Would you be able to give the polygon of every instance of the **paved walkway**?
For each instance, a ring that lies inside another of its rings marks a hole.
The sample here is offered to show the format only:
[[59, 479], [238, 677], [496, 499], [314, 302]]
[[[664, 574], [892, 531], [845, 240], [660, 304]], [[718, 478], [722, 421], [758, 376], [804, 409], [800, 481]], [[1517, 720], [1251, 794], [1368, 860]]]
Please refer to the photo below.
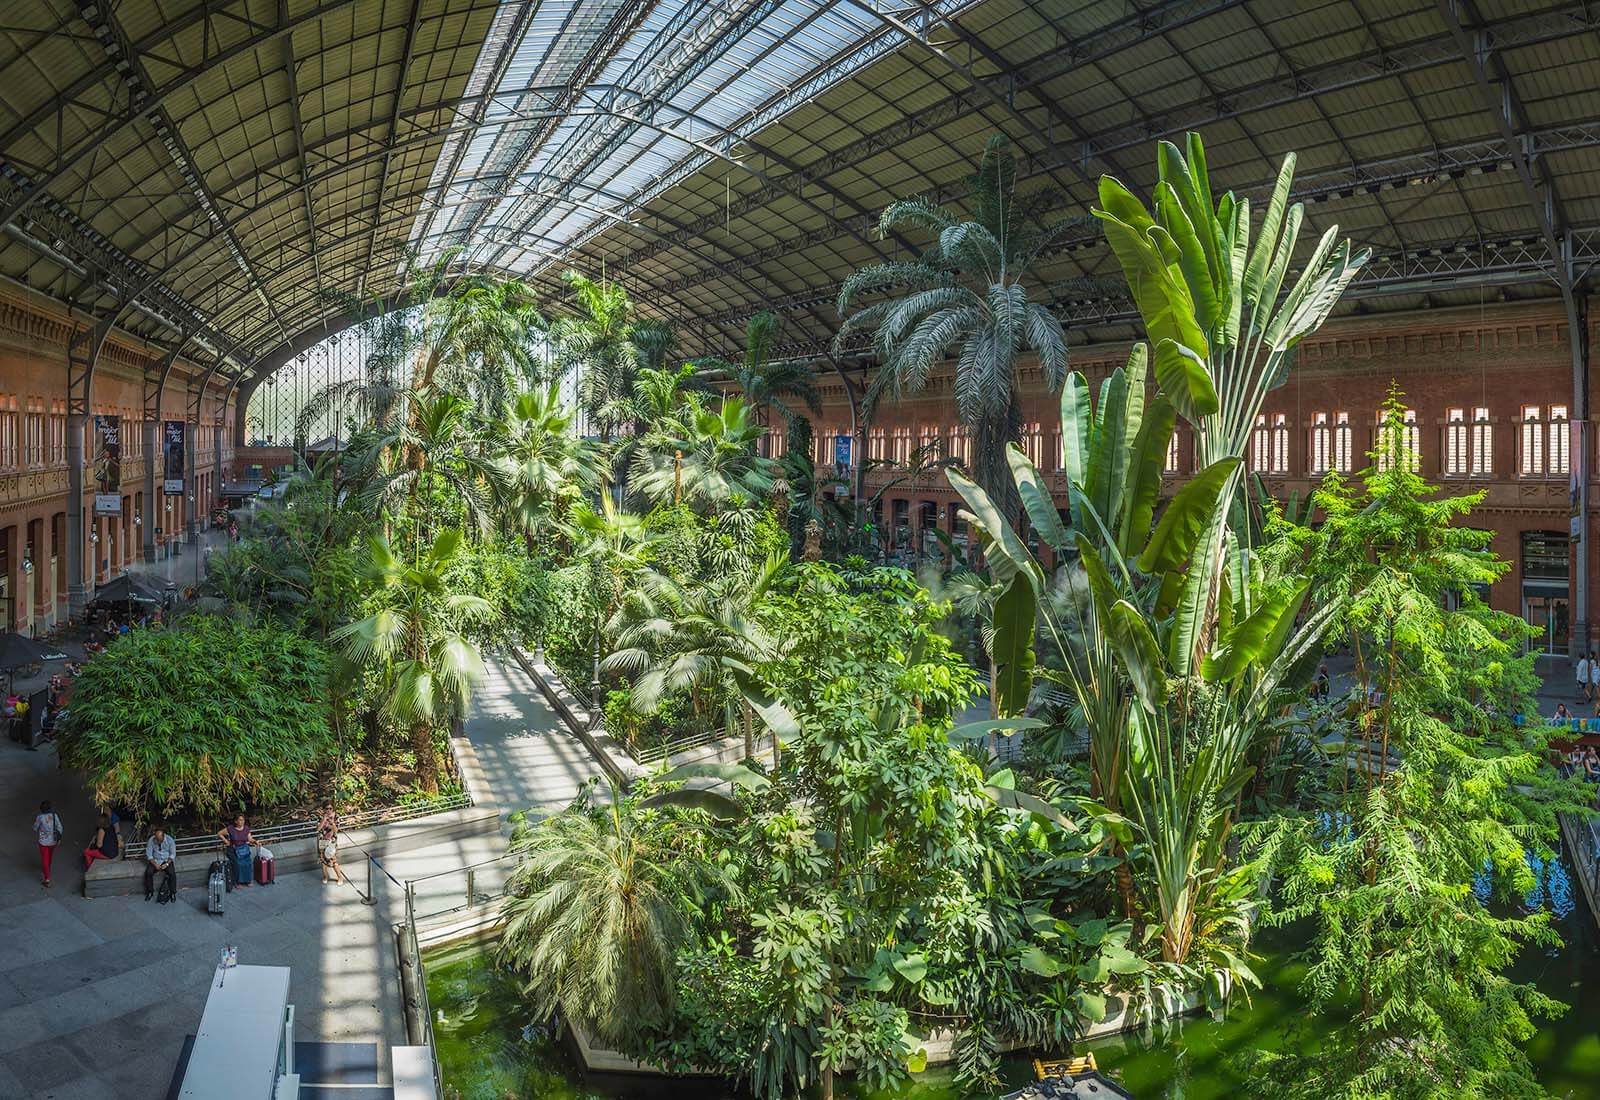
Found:
[[571, 802], [585, 782], [600, 774], [600, 769], [582, 742], [568, 730], [525, 670], [509, 657], [487, 659], [487, 676], [477, 693], [464, 732], [477, 757], [487, 795], [475, 798], [478, 805], [494, 805], [502, 811], [502, 830], [509, 833], [508, 816], [515, 811], [529, 808], [551, 813]]
[[[353, 885], [323, 887], [316, 872], [284, 874], [273, 887], [253, 887], [228, 895], [225, 916], [208, 916], [200, 892], [186, 889], [176, 903], [163, 907], [137, 897], [84, 900], [75, 858], [92, 828], [93, 810], [77, 776], [59, 769], [53, 746], [31, 754], [10, 741], [0, 741], [0, 997], [0, 1096], [10, 1100], [154, 1100], [165, 1095], [184, 1041], [196, 1028], [220, 949], [234, 943], [243, 963], [291, 966], [297, 1041], [379, 1042], [379, 1066], [388, 1067], [389, 1047], [406, 1042], [392, 930], [404, 911], [403, 889], [380, 871], [372, 873], [374, 905], [363, 904], [368, 872], [358, 852], [344, 850]], [[482, 767], [486, 802], [508, 813], [524, 807], [558, 810], [597, 769], [519, 668], [495, 661], [465, 730]], [[398, 881], [428, 877], [417, 890], [425, 912], [447, 908], [463, 899], [467, 878], [455, 870], [503, 855], [504, 836], [491, 834], [436, 845], [384, 860], [383, 868]], [[52, 798], [67, 830], [49, 891], [39, 883], [37, 852], [29, 826], [40, 799]], [[475, 889], [492, 893], [501, 877], [495, 867], [476, 873]]]

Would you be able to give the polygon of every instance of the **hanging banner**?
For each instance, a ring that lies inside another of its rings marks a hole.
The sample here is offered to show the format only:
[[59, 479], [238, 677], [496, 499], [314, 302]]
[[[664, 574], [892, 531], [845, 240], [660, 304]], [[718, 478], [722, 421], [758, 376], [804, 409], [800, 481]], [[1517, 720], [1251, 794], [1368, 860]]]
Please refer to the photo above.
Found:
[[163, 483], [163, 491], [165, 496], [182, 496], [185, 490], [186, 450], [185, 422], [181, 420], [167, 420], [162, 422]]
[[834, 441], [834, 462], [841, 472], [851, 464], [853, 439], [850, 435], [836, 434]]
[[121, 515], [121, 509], [121, 452], [120, 439], [121, 417], [109, 416], [94, 416], [95, 445], [94, 466], [96, 485], [94, 510], [96, 515]]

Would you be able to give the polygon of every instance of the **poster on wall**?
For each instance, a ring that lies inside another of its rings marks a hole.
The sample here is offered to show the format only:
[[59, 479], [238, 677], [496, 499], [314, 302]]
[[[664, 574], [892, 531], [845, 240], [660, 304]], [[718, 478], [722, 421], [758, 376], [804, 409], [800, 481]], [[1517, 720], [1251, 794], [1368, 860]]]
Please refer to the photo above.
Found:
[[120, 440], [121, 420], [120, 416], [94, 416], [95, 443], [94, 470], [96, 485], [94, 510], [96, 515], [121, 515], [121, 449]]
[[186, 448], [185, 421], [180, 420], [167, 420], [162, 423], [163, 491], [165, 496], [182, 496], [184, 491]]

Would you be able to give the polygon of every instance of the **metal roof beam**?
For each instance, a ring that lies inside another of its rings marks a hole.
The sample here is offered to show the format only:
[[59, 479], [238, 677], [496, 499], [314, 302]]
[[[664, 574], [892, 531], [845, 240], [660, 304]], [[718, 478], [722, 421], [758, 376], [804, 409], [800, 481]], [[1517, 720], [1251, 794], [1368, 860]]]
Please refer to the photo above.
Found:
[[[310, 181], [310, 166], [305, 137], [305, 130], [300, 108], [300, 95], [296, 71], [297, 65], [292, 35], [283, 38], [283, 60], [300, 181], [300, 189], [303, 195], [307, 226], [307, 241], [313, 257], [314, 276], [319, 295], [323, 290], [323, 278], [320, 261], [317, 257], [317, 243], [318, 229]], [[279, 22], [286, 22], [288, 18], [287, 7], [288, 0], [278, 0]]]
[[[490, 192], [468, 218], [465, 226], [454, 232], [462, 239], [471, 237], [505, 196], [532, 158], [556, 131], [565, 115], [553, 112], [524, 127], [506, 126], [497, 136], [485, 160], [485, 164], [493, 164], [497, 179]], [[654, 0], [621, 5], [598, 38], [594, 41], [565, 84], [561, 99], [570, 106], [584, 88], [596, 78], [659, 2]], [[685, 20], [695, 9], [693, 5], [687, 5], [674, 16], [674, 21], [657, 40], [668, 41], [678, 20]], [[569, 14], [569, 21], [582, 11], [582, 5], [575, 5]]]
[[[1240, 5], [1244, 0], [1167, 0], [1115, 21], [1098, 30], [1064, 42], [1035, 61], [1016, 70], [1014, 80], [1018, 90], [1031, 88], [1071, 71], [1150, 40], [1170, 30]], [[736, 216], [760, 207], [781, 196], [794, 195], [822, 177], [854, 165], [890, 147], [964, 117], [979, 109], [976, 102], [980, 95], [976, 88], [963, 90], [827, 154], [805, 167], [802, 174], [778, 178], [772, 185], [744, 196], [730, 213]], [[828, 62], [738, 122], [738, 128], [753, 134], [904, 44], [906, 40], [886, 28], [881, 35]], [[635, 203], [641, 208], [706, 165], [705, 159], [690, 159], [656, 181]], [[1042, 170], [1067, 164], [1079, 151], [1058, 143]], [[598, 234], [599, 229], [580, 235], [574, 242], [574, 252]], [[635, 261], [648, 258], [660, 251], [660, 247], [628, 259]]]
[[[356, 292], [358, 296], [363, 294], [371, 267], [377, 238], [377, 225], [381, 220], [392, 150], [388, 147], [392, 145], [397, 132], [402, 110], [402, 103], [407, 84], [407, 74], [411, 66], [422, 9], [422, 0], [412, 0], [409, 17], [405, 25], [402, 57], [393, 87], [393, 106], [388, 121], [386, 147], [379, 170], [377, 187], [372, 206], [372, 232], [369, 239], [366, 262], [359, 278]], [[286, 330], [283, 337], [289, 338]]]
[[[476, 66], [468, 84], [469, 93], [474, 99], [469, 113], [470, 129], [466, 134], [449, 138], [445, 147], [447, 151], [435, 165], [433, 179], [445, 184], [456, 176], [478, 130], [486, 116], [491, 93], [498, 88], [516, 55], [536, 9], [532, 4], [503, 5], [498, 9], [488, 37], [492, 42], [499, 34], [499, 48], [493, 60], [486, 66]], [[432, 218], [431, 214], [420, 235], [426, 236], [432, 232]]]
[[[230, 253], [270, 316], [283, 329], [283, 321], [232, 227], [226, 222], [216, 197], [206, 182], [203, 173], [174, 120], [160, 102], [148, 106], [145, 116], [171, 157], [176, 168], [207, 218], [218, 226]], [[140, 103], [152, 83], [142, 57], [135, 52], [113, 13], [98, 0], [78, 0], [79, 14], [102, 43], [129, 92], [131, 103]]]
[[[246, 55], [301, 26], [316, 23], [328, 15], [352, 6], [356, 0], [324, 0], [286, 21], [222, 47], [209, 34], [203, 38], [203, 55], [197, 63], [187, 67], [181, 74], [160, 87], [141, 92], [125, 110], [69, 147], [58, 147], [50, 163], [41, 166], [34, 189], [0, 207], [0, 226], [7, 225], [51, 188], [60, 179], [118, 134], [212, 71], [236, 57]], [[74, 100], [98, 83], [104, 74], [96, 72], [93, 84], [54, 97], [0, 137], [0, 149], [10, 149], [21, 136], [29, 133], [49, 118], [75, 105]], [[89, 109], [103, 114], [102, 108], [90, 105]]]
[[[700, 14], [700, 23], [684, 24], [687, 40], [675, 41], [671, 35], [660, 35], [622, 75], [617, 85], [637, 89], [636, 94], [668, 104], [776, 8], [782, 0], [734, 0], [726, 5], [685, 5], [679, 15]], [[638, 126], [607, 126], [608, 120], [602, 119], [579, 126], [550, 156], [551, 176], [566, 181], [581, 179], [612, 156], [638, 130]], [[548, 204], [541, 204], [517, 218], [518, 229], [536, 224], [549, 210]], [[491, 267], [504, 253], [500, 249], [489, 257]]]
[[[1502, 138], [1480, 140], [1372, 162], [1357, 163], [1333, 170], [1297, 177], [1292, 199], [1311, 204], [1337, 199], [1434, 185], [1442, 180], [1509, 170], [1520, 149], [1537, 159], [1554, 152], [1600, 148], [1600, 120], [1588, 123], [1525, 133], [1517, 146], [1508, 146]], [[705, 282], [716, 277], [738, 277], [745, 262], [767, 262], [820, 243], [815, 234], [779, 242], [727, 265], [689, 269], [672, 281], [657, 285], [665, 291]], [[1096, 225], [1070, 234], [1043, 255], [1050, 257], [1086, 247], [1101, 247], [1104, 238]], [[944, 203], [955, 197], [956, 183], [930, 193], [933, 201]], [[1264, 192], [1272, 186], [1271, 176], [1234, 190]], [[1040, 216], [1072, 208], [1069, 204], [1053, 204], [1040, 210]], [[861, 228], [870, 227], [870, 219], [862, 221]], [[678, 233], [668, 236], [676, 243]]]
[[[1080, 145], [1059, 142], [1046, 152], [1029, 157], [1018, 169], [1030, 175], [1147, 145], [1156, 139], [1321, 93], [1335, 91], [1459, 60], [1459, 51], [1447, 35], [1395, 47], [1377, 58], [1364, 57], [1303, 68], [1295, 78], [1274, 77], [1227, 93], [1217, 102], [1196, 104], [1166, 112], [1158, 127], [1139, 122], [1091, 133]], [[1238, 5], [1236, 0], [1190, 1], [1159, 5], [1062, 46], [1017, 69], [1015, 78], [1018, 89], [1032, 89], [1086, 64], [1097, 62], [1201, 18]], [[884, 149], [957, 120], [978, 109], [977, 94], [970, 89], [929, 106], [904, 119], [865, 136], [806, 165], [801, 173], [776, 178], [771, 186], [744, 196], [729, 213], [743, 215], [880, 153]], [[1579, 2], [1534, 15], [1509, 19], [1490, 26], [1495, 43], [1503, 48], [1539, 43], [1600, 29], [1600, 15]], [[672, 246], [666, 242], [636, 249], [623, 262], [638, 263]], [[718, 217], [691, 223], [691, 230], [722, 219]], [[580, 237], [574, 248], [580, 248], [599, 231]]]

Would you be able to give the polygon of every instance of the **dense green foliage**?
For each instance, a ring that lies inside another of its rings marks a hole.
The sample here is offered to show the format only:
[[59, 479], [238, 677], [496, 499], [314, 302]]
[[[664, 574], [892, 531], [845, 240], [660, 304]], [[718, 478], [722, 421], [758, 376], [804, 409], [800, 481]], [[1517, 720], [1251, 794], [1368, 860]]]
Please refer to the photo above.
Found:
[[83, 769], [98, 802], [168, 812], [186, 806], [211, 814], [245, 806], [267, 806], [294, 796], [334, 745], [325, 700], [326, 652], [316, 643], [273, 625], [249, 626], [222, 616], [195, 615], [163, 630], [137, 630], [122, 636], [86, 666], [74, 684], [69, 726], [59, 745], [63, 764]]
[[[951, 485], [965, 502], [966, 547], [946, 536], [920, 577], [882, 565], [871, 500], [837, 499], [838, 480], [812, 462], [812, 368], [777, 356], [778, 316], [751, 317], [741, 357], [679, 363], [671, 325], [643, 320], [622, 286], [569, 272], [570, 312], [546, 323], [523, 284], [422, 272], [407, 313], [379, 313], [345, 452], [297, 475], [211, 569], [210, 588], [241, 621], [193, 629], [291, 631], [336, 645], [340, 658], [305, 673], [307, 712], [363, 733], [364, 750], [426, 793], [442, 785], [446, 729], [464, 714], [487, 657], [535, 644], [625, 744], [665, 754], [688, 739], [743, 762], [680, 764], [517, 829], [501, 950], [536, 1016], [559, 1011], [597, 1040], [667, 1068], [732, 1076], [764, 1100], [831, 1088], [843, 1069], [887, 1086], [922, 1068], [932, 1038], [950, 1038], [963, 1085], [991, 1088], [1003, 1043], [1063, 1047], [1119, 1009], [1150, 1022], [1255, 982], [1250, 942], [1261, 922], [1305, 922], [1316, 1037], [1302, 1050], [1260, 1056], [1260, 1093], [1404, 1098], [1538, 1094], [1517, 1045], [1554, 1005], [1503, 977], [1520, 947], [1549, 941], [1545, 920], [1505, 906], [1582, 792], [1553, 774], [1545, 732], [1495, 717], [1528, 710], [1533, 676], [1519, 621], [1487, 611], [1473, 592], [1505, 571], [1467, 522], [1473, 499], [1436, 499], [1401, 451], [1397, 403], [1376, 466], [1356, 488], [1332, 477], [1299, 522], [1245, 493], [1244, 450], [1261, 404], [1366, 260], [1332, 226], [1305, 251], [1289, 157], [1263, 207], [1211, 191], [1203, 146], [1192, 136], [1183, 150], [1163, 142], [1150, 203], [1106, 177], [1096, 211], [1149, 337], [1097, 389], [1066, 369], [1066, 338], [1051, 308], [1031, 299], [1031, 264], [1072, 222], [1040, 223], [1002, 137], [983, 152], [963, 212], [912, 199], [890, 205], [879, 227], [927, 232], [923, 256], [858, 272], [840, 290], [841, 340], [870, 329], [883, 363], [864, 408], [921, 388], [946, 359], [975, 445], [971, 467], [927, 446], [889, 470], [891, 486]], [[1028, 350], [1061, 391], [1061, 479], [1048, 478], [1017, 446], [1017, 357]], [[1307, 701], [1317, 661], [1341, 645], [1353, 653], [1355, 689], [1330, 703]], [[159, 801], [220, 805], [219, 758]], [[263, 786], [285, 793], [321, 759], [287, 754], [265, 761]], [[1194, 440], [1199, 469], [1175, 490], [1162, 474], [1175, 432]], [[772, 418], [786, 422], [788, 453], [771, 459]], [[1001, 765], [1001, 740], [1021, 734], [1025, 752]], [[1487, 874], [1497, 902], [1480, 906], [1471, 888]], [[576, 370], [577, 410], [561, 402]], [[600, 439], [577, 436], [578, 412]]]
[[[1306, 777], [1293, 809], [1260, 826], [1253, 844], [1282, 876], [1271, 922], [1310, 921], [1315, 925], [1306, 984], [1315, 1005], [1342, 1021], [1321, 1035], [1316, 1055], [1259, 1059], [1271, 1095], [1414, 1098], [1537, 1095], [1540, 1091], [1517, 1044], [1533, 1035], [1535, 1017], [1560, 1011], [1559, 1004], [1502, 974], [1523, 945], [1552, 943], [1548, 912], [1520, 913], [1512, 905], [1532, 884], [1524, 849], [1553, 844], [1548, 814], [1557, 809], [1581, 811], [1585, 797], [1552, 774], [1544, 730], [1515, 727], [1500, 715], [1531, 712], [1532, 654], [1524, 652], [1527, 624], [1483, 605], [1472, 588], [1502, 577], [1508, 566], [1487, 553], [1490, 534], [1460, 524], [1482, 494], [1441, 498], [1417, 473], [1401, 441], [1402, 407], [1394, 394], [1386, 410], [1386, 441], [1359, 489], [1331, 476], [1313, 499], [1327, 519], [1316, 532], [1288, 528], [1276, 550], [1302, 557], [1323, 591], [1343, 597], [1339, 622], [1356, 658], [1353, 698], [1332, 701], [1323, 717], [1333, 741], [1329, 771]], [[1474, 877], [1490, 868], [1501, 905], [1485, 908], [1472, 895]]]

